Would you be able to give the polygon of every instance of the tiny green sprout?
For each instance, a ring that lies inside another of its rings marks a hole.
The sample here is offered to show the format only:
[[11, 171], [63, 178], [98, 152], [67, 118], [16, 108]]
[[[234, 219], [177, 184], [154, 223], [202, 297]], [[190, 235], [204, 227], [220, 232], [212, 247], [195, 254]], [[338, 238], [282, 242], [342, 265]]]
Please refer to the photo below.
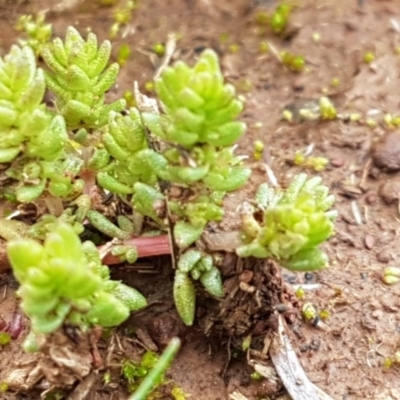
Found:
[[4, 393], [8, 391], [9, 388], [8, 384], [4, 382], [0, 382], [0, 393]]
[[302, 307], [302, 315], [305, 321], [310, 322], [314, 322], [318, 315], [318, 314], [314, 306], [310, 303], [304, 303]]
[[264, 41], [259, 44], [259, 52], [264, 54], [269, 52], [270, 48], [268, 43]]
[[362, 116], [360, 113], [350, 113], [349, 118], [350, 121], [354, 123], [357, 122], [359, 122], [361, 120]]
[[173, 399], [174, 400], [186, 400], [190, 397], [183, 391], [182, 387], [176, 386], [171, 390], [171, 393], [170, 393]]
[[384, 122], [388, 128], [393, 127], [393, 118], [391, 114], [385, 114], [384, 117]]
[[260, 161], [262, 158], [264, 150], [264, 144], [262, 141], [258, 140], [256, 140], [253, 144], [253, 157], [256, 161]]
[[383, 282], [388, 285], [392, 285], [398, 283], [400, 280], [400, 268], [396, 267], [386, 267], [383, 271], [382, 278]]
[[244, 352], [248, 351], [249, 350], [251, 345], [252, 339], [252, 338], [250, 334], [243, 339], [241, 347]]
[[132, 91], [130, 90], [125, 90], [125, 92], [123, 94], [123, 98], [126, 102], [128, 108], [130, 108], [136, 106], [136, 102]]
[[118, 63], [121, 67], [125, 65], [129, 59], [131, 55], [131, 49], [129, 45], [127, 44], [123, 44], [119, 47], [118, 51], [117, 60]]
[[243, 77], [235, 84], [235, 86], [238, 91], [239, 92], [243, 93], [247, 93], [251, 91], [253, 86], [252, 82], [249, 78]]
[[326, 167], [328, 165], [329, 161], [327, 158], [323, 157], [310, 157], [312, 156], [306, 157], [301, 151], [297, 151], [295, 154], [294, 159], [294, 164], [302, 167], [305, 168], [311, 169], [318, 172], [323, 171]]
[[230, 46], [229, 44], [228, 51], [231, 53], [235, 54], [239, 52], [240, 48], [241, 47], [237, 44], [231, 44]]
[[147, 81], [144, 85], [145, 90], [148, 92], [154, 92], [154, 82], [152, 81]]
[[364, 54], [363, 59], [366, 64], [368, 64], [373, 63], [371, 62], [375, 61], [375, 57], [376, 58], [374, 53], [371, 51], [369, 51]]
[[305, 66], [305, 59], [303, 56], [299, 55], [294, 55], [288, 52], [285, 51], [281, 53], [281, 57], [282, 63], [292, 71], [295, 72], [301, 72], [304, 70]]
[[149, 394], [155, 390], [159, 385], [163, 383], [164, 378], [164, 374], [169, 367], [171, 363], [175, 357], [180, 347], [180, 338], [173, 338], [168, 345], [162, 354], [152, 367], [150, 371], [146, 373], [143, 380], [142, 380], [132, 396], [130, 396], [128, 400], [141, 400], [148, 399]]
[[11, 335], [7, 332], [0, 332], [0, 346], [4, 346], [10, 343], [11, 339]]
[[111, 375], [110, 371], [106, 371], [103, 375], [102, 380], [104, 384], [104, 385], [108, 385], [111, 381]]
[[287, 121], [291, 123], [292, 121], [293, 123], [293, 114], [290, 110], [286, 109], [282, 112], [282, 119]]
[[116, 39], [118, 36], [121, 29], [121, 24], [117, 22], [115, 22], [110, 26], [109, 31], [109, 33], [108, 34], [110, 39]]
[[24, 32], [28, 37], [27, 41], [23, 39], [19, 41], [22, 45], [26, 44], [30, 46], [35, 52], [37, 56], [40, 53], [41, 49], [44, 44], [48, 43], [52, 35], [52, 25], [45, 22], [45, 13], [39, 13], [34, 20], [32, 15], [24, 15], [20, 16], [15, 27], [16, 30]]
[[299, 289], [298, 287], [295, 293], [297, 298], [300, 299], [304, 299], [305, 295], [305, 291], [304, 291], [303, 287], [300, 286]]
[[287, 27], [290, 14], [290, 13], [292, 9], [294, 7], [288, 4], [280, 4], [274, 11], [270, 18], [269, 19], [269, 24], [273, 32], [277, 34], [281, 34], [284, 33]]
[[337, 118], [337, 111], [334, 105], [330, 99], [328, 97], [322, 96], [319, 100], [319, 104], [321, 119], [324, 120], [333, 120]]
[[259, 381], [263, 379], [263, 377], [260, 373], [255, 371], [256, 372], [251, 373], [250, 378], [251, 376], [251, 379], [255, 381]]
[[393, 358], [391, 357], [385, 357], [383, 363], [383, 367], [388, 369], [392, 368], [395, 363]]
[[97, 0], [97, 1], [101, 6], [110, 7], [117, 4], [119, 0]]
[[268, 25], [270, 20], [268, 13], [264, 12], [257, 12], [255, 16], [255, 20], [258, 24], [263, 25]]
[[377, 121], [371, 118], [368, 118], [365, 122], [368, 127], [372, 128], [376, 128], [378, 125]]
[[396, 128], [400, 126], [400, 117], [395, 115], [387, 114], [385, 114], [384, 119], [384, 121], [387, 127], [392, 129]]
[[338, 77], [334, 77], [331, 82], [331, 86], [335, 88], [338, 88], [340, 85], [340, 79]]
[[122, 25], [127, 25], [130, 21], [132, 16], [132, 12], [136, 7], [135, 1], [127, 1], [125, 5], [122, 7], [117, 8], [114, 13], [113, 17], [115, 21], [116, 22]]
[[329, 310], [325, 309], [324, 309], [319, 312], [319, 317], [324, 321], [328, 320], [331, 316], [331, 314]]
[[152, 49], [155, 54], [160, 57], [164, 56], [165, 52], [165, 48], [164, 44], [160, 43], [155, 43], [157, 44], [153, 45]]
[[223, 33], [219, 36], [219, 40], [221, 44], [225, 43], [228, 41], [229, 35], [227, 33]]

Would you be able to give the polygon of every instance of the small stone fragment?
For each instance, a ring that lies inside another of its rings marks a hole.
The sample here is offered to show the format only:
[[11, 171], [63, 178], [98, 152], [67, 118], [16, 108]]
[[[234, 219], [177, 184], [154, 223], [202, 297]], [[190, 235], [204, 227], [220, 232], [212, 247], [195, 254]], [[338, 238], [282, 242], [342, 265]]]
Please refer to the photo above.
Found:
[[400, 177], [396, 177], [396, 178], [391, 179], [382, 184], [379, 189], [379, 194], [382, 199], [386, 204], [390, 204], [398, 202], [400, 194]]
[[383, 168], [389, 171], [395, 171], [400, 170], [400, 133], [396, 131], [386, 133], [380, 140], [373, 144], [371, 149], [371, 153], [374, 163], [378, 167]]
[[384, 263], [385, 264], [392, 260], [394, 258], [387, 252], [383, 251], [376, 253], [376, 258], [380, 263]]
[[376, 203], [378, 201], [378, 197], [376, 193], [372, 192], [368, 192], [365, 197], [365, 201], [368, 205], [372, 205]]
[[251, 282], [252, 279], [254, 274], [253, 271], [248, 270], [244, 270], [239, 276], [239, 280], [242, 282], [247, 283], [247, 284]]
[[371, 250], [373, 247], [375, 243], [375, 239], [373, 235], [367, 234], [364, 239], [364, 243], [366, 248], [369, 250]]
[[297, 91], [301, 91], [304, 90], [304, 80], [303, 76], [297, 76], [292, 82], [292, 86], [293, 90]]
[[342, 158], [338, 157], [334, 158], [333, 157], [330, 161], [331, 165], [334, 167], [339, 168], [343, 166], [344, 164], [344, 160]]

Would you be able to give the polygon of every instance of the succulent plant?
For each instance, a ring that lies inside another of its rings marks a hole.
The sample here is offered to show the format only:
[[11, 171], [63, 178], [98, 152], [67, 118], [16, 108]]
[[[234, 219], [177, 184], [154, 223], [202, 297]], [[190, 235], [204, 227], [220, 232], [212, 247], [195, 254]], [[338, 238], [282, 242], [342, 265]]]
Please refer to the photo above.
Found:
[[18, 295], [21, 299], [21, 308], [31, 321], [31, 329], [34, 334], [49, 334], [57, 330], [66, 322], [84, 329], [96, 325], [107, 327], [117, 326], [128, 318], [130, 311], [140, 309], [146, 305], [146, 300], [138, 291], [119, 282], [110, 280], [108, 267], [102, 265], [97, 249], [92, 242], [82, 243], [70, 224], [60, 223], [47, 235], [43, 245], [33, 239], [17, 239], [9, 242], [7, 250], [9, 259], [15, 276], [21, 285], [18, 291]]
[[77, 30], [70, 26], [67, 31], [64, 43], [59, 37], [43, 47], [41, 54], [50, 71], [46, 73], [46, 85], [55, 95], [55, 103], [60, 114], [64, 116], [68, 128], [72, 129], [85, 128], [85, 129], [102, 127], [107, 123], [109, 111], [121, 111], [126, 107], [125, 99], [120, 99], [110, 104], [105, 104], [105, 94], [114, 84], [119, 71], [119, 63], [114, 63], [107, 67], [111, 52], [111, 43], [106, 40], [98, 48], [97, 37], [94, 33], [89, 33], [86, 42], [81, 36]]
[[275, 258], [283, 267], [297, 271], [315, 270], [326, 266], [328, 260], [326, 255], [318, 246], [325, 241], [333, 234], [335, 211], [329, 210], [335, 201], [334, 196], [329, 194], [329, 189], [321, 183], [322, 179], [318, 176], [307, 180], [307, 174], [300, 174], [294, 178], [290, 186], [284, 191], [278, 192], [264, 184], [260, 186], [256, 198], [262, 211], [261, 222], [256, 219], [252, 205], [246, 204], [242, 211], [242, 226], [245, 244], [237, 248], [237, 254], [241, 257], [247, 257], [251, 256], [263, 258]]

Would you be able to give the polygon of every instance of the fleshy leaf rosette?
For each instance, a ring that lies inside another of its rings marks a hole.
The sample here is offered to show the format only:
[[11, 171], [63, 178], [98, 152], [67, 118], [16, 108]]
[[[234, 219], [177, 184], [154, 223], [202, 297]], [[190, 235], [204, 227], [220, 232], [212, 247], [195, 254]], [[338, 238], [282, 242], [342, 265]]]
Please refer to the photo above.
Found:
[[32, 333], [36, 335], [52, 333], [58, 329], [66, 322], [83, 329], [96, 325], [107, 327], [117, 326], [128, 318], [130, 311], [137, 310], [145, 306], [146, 302], [145, 298], [134, 289], [119, 282], [110, 280], [108, 267], [102, 265], [98, 251], [92, 242], [86, 242], [82, 244], [73, 227], [65, 223], [59, 223], [52, 232], [48, 233], [43, 245], [33, 239], [17, 239], [9, 242], [7, 250], [9, 259], [15, 276], [21, 285], [17, 293], [21, 299], [21, 308], [30, 319]]
[[75, 129], [82, 127], [86, 129], [102, 127], [107, 123], [109, 111], [122, 111], [126, 105], [125, 99], [121, 99], [109, 104], [105, 104], [105, 94], [115, 82], [119, 71], [119, 63], [113, 63], [107, 67], [111, 52], [111, 43], [106, 40], [98, 48], [97, 37], [94, 33], [89, 33], [86, 42], [81, 36], [77, 30], [70, 26], [67, 31], [65, 42], [58, 38], [54, 39], [51, 43], [43, 47], [41, 54], [50, 71], [46, 75], [46, 85], [55, 95], [55, 102], [58, 110], [65, 118], [68, 128]]
[[36, 64], [36, 59], [32, 49], [27, 46], [23, 47], [13, 46], [10, 51], [0, 62], [0, 163], [11, 163], [4, 173], [16, 182], [2, 188], [2, 193], [11, 192], [17, 201], [24, 202], [35, 201], [46, 189], [51, 195], [63, 197], [81, 192], [81, 182], [73, 180], [81, 166], [75, 163], [73, 157], [65, 157], [65, 150], [68, 144], [68, 137], [64, 118], [60, 115], [55, 115], [46, 109], [43, 99], [46, 84], [43, 71]]
[[66, 127], [62, 117], [50, 114], [42, 102], [45, 90], [45, 81], [43, 71], [36, 66], [36, 60], [32, 49], [27, 46], [22, 48], [14, 45], [4, 59], [0, 59], [0, 163], [8, 163], [12, 161], [24, 150], [24, 154], [28, 157], [33, 158], [39, 157], [47, 161], [53, 161], [59, 157], [63, 150], [67, 139]]
[[327, 256], [318, 246], [325, 241], [333, 234], [334, 228], [333, 220], [336, 215], [335, 211], [329, 210], [335, 201], [334, 196], [329, 194], [329, 188], [321, 184], [322, 178], [314, 177], [308, 180], [306, 173], [296, 176], [289, 187], [284, 191], [279, 193], [264, 184], [260, 187], [256, 197], [263, 215], [260, 223], [256, 218], [254, 210], [248, 205], [242, 208], [242, 226], [245, 244], [237, 249], [237, 253], [241, 258], [250, 256], [262, 258], [270, 257], [276, 260], [285, 268], [296, 271], [311, 271], [325, 267], [328, 262]]
[[[131, 108], [126, 115], [114, 112], [109, 112], [108, 124], [103, 128], [102, 141], [105, 150], [109, 155], [111, 161], [98, 171], [97, 176], [97, 181], [102, 188], [121, 195], [133, 194], [135, 182], [143, 182], [153, 186], [156, 182], [156, 177], [154, 170], [161, 168], [165, 168], [166, 162], [162, 156], [151, 150], [148, 147], [144, 129], [139, 112], [136, 108]], [[162, 165], [159, 164], [161, 159]]]
[[202, 53], [193, 69], [182, 61], [178, 61], [174, 66], [167, 67], [155, 82], [155, 89], [163, 107], [165, 115], [144, 114], [144, 119], [152, 132], [167, 142], [190, 148], [199, 143], [207, 143], [216, 147], [223, 147], [230, 146], [236, 143], [246, 130], [245, 123], [235, 120], [243, 110], [243, 103], [236, 97], [234, 85], [225, 84], [221, 71], [217, 54], [213, 50], [207, 49]]

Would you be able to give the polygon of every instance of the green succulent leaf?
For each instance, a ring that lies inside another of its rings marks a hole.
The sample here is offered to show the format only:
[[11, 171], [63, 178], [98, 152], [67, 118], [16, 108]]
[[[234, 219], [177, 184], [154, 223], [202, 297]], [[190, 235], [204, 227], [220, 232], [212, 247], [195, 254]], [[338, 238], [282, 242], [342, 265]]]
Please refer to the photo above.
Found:
[[219, 298], [223, 296], [223, 288], [221, 275], [219, 269], [215, 267], [212, 268], [212, 269], [202, 274], [200, 278], [200, 281], [206, 290], [207, 292], [216, 297]]
[[192, 224], [182, 221], [178, 221], [174, 227], [174, 232], [173, 232], [176, 243], [181, 250], [184, 250], [198, 240], [203, 232], [205, 226], [193, 226]]
[[191, 326], [194, 322], [195, 310], [196, 294], [194, 285], [190, 277], [185, 273], [181, 272], [178, 270], [175, 275], [174, 281], [173, 292], [174, 300], [178, 313], [182, 320], [187, 326]]

